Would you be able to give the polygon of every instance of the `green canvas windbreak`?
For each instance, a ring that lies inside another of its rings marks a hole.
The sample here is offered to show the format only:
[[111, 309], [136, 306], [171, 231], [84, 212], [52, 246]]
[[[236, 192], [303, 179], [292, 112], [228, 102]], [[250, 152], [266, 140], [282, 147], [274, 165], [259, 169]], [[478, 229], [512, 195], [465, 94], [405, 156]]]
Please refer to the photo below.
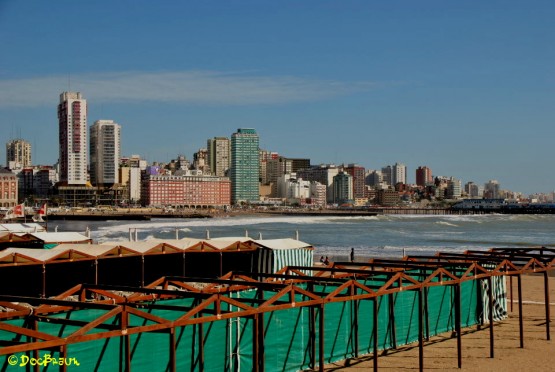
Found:
[[429, 327], [428, 333], [434, 335], [449, 331], [453, 331], [455, 328], [455, 287], [450, 285], [448, 286], [437, 286], [426, 288], [428, 318], [428, 322], [425, 326]]
[[[373, 318], [374, 320], [374, 300], [358, 301], [359, 344], [359, 355], [363, 355], [373, 353], [375, 344], [374, 335]], [[378, 350], [384, 350], [392, 347], [392, 339], [391, 324], [389, 316], [389, 296], [382, 296], [377, 299], [378, 313]]]
[[310, 331], [309, 326], [310, 316], [308, 307], [304, 307], [272, 312], [264, 314], [264, 330], [265, 366], [267, 371], [294, 371], [309, 368], [310, 360]]
[[[253, 369], [254, 339], [254, 321], [252, 317], [243, 317], [175, 328], [175, 357], [177, 370], [201, 371], [201, 348], [199, 342], [203, 340], [204, 354], [204, 371], [249, 371]], [[311, 368], [311, 349], [315, 350], [315, 363], [318, 364], [321, 309], [317, 307], [297, 307], [267, 312], [261, 315], [264, 333], [264, 364], [267, 371], [294, 371]], [[355, 320], [358, 317], [358, 355], [373, 353], [375, 341], [373, 337], [374, 299], [324, 303], [324, 362], [329, 363], [355, 356], [356, 339]], [[418, 340], [418, 291], [409, 290], [377, 297], [378, 317], [378, 349], [383, 350]], [[122, 336], [67, 345], [67, 358], [76, 358], [80, 365], [80, 370], [115, 371], [125, 369], [125, 347], [126, 337]], [[128, 335], [132, 371], [162, 371], [170, 369], [170, 338], [169, 329]], [[423, 296], [427, 296], [428, 322], [423, 322], [424, 333], [427, 324], [430, 336], [454, 329], [454, 303], [455, 294], [453, 286], [432, 286], [423, 290]], [[481, 301], [481, 286], [477, 280], [461, 282], [461, 327], [476, 325], [480, 321]], [[201, 300], [186, 298], [145, 302], [141, 309], [155, 316], [170, 320], [176, 320], [190, 309], [199, 304]], [[61, 337], [69, 336], [84, 324], [39, 321], [37, 326], [39, 331]], [[84, 309], [49, 315], [49, 317], [85, 322], [90, 322], [109, 311], [105, 309]], [[256, 303], [247, 301], [262, 294], [266, 301], [277, 293], [266, 291], [247, 290], [228, 295], [234, 299], [246, 300], [249, 305], [256, 307]], [[300, 284], [299, 287], [323, 296], [332, 292], [337, 288], [337, 284], [319, 285]], [[114, 316], [86, 334], [92, 334], [120, 327], [118, 316]], [[30, 342], [29, 338], [1, 330], [0, 341]], [[150, 320], [129, 314], [129, 326], [141, 326], [157, 324]], [[386, 278], [361, 279], [361, 284], [376, 289], [383, 285]], [[226, 303], [221, 303], [222, 311], [236, 311], [240, 309]], [[23, 318], [5, 322], [18, 326], [24, 326]], [[51, 354], [55, 358], [60, 357], [59, 353], [42, 350], [39, 355]], [[308, 299], [297, 292], [295, 301], [301, 302]], [[34, 353], [18, 353], [16, 357], [32, 356]], [[10, 368], [6, 363], [7, 355], [0, 365]], [[311, 334], [316, 337], [312, 346]], [[213, 305], [206, 310], [214, 311]], [[356, 294], [362, 294], [361, 290], [357, 289]], [[346, 290], [340, 295], [349, 295]]]

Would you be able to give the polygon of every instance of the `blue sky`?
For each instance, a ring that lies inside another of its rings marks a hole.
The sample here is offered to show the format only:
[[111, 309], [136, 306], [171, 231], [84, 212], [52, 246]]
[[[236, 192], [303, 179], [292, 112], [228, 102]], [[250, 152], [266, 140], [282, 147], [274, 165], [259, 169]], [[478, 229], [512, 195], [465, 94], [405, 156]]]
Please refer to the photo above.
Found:
[[[555, 1], [411, 1], [136, 1], [28, 1], [0, 0], [0, 144], [16, 136], [32, 142], [34, 163], [54, 164], [58, 157], [56, 105], [63, 90], [81, 91], [89, 103], [89, 125], [99, 119], [112, 119], [122, 125], [124, 155], [139, 154], [151, 161], [167, 161], [182, 153], [189, 158], [213, 136], [230, 136], [238, 127], [255, 128], [261, 137], [261, 147], [289, 157], [309, 157], [313, 163], [357, 163], [374, 170], [399, 161], [408, 165], [409, 182], [414, 182], [414, 170], [420, 165], [428, 165], [435, 174], [481, 183], [497, 178], [503, 188], [526, 193], [555, 191], [555, 174], [552, 163], [555, 134]], [[5, 153], [0, 153], [0, 163], [5, 163]]]

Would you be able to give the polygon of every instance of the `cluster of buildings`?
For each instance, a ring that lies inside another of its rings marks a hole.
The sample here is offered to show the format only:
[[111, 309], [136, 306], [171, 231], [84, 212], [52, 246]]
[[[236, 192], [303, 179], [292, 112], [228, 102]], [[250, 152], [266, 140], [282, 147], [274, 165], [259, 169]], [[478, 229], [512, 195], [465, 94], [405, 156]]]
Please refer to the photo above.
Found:
[[462, 197], [513, 198], [518, 196], [500, 189], [498, 181], [491, 180], [483, 186], [469, 182], [462, 187], [461, 180], [451, 177], [434, 177], [430, 168], [423, 166], [416, 168], [416, 184], [407, 184], [407, 166], [399, 163], [383, 167], [379, 170], [368, 170], [358, 164], [332, 164], [310, 165], [310, 159], [288, 158], [277, 153], [260, 149], [258, 135], [255, 129], [240, 128], [229, 137], [215, 137], [207, 140], [206, 148], [201, 148], [194, 154], [192, 162], [181, 155], [167, 163], [149, 163], [138, 155], [123, 156], [121, 150], [121, 126], [113, 120], [97, 120], [89, 127], [87, 115], [87, 101], [80, 92], [62, 92], [58, 106], [59, 156], [57, 165], [32, 165], [31, 144], [23, 139], [10, 140], [6, 145], [6, 168], [0, 170], [0, 207], [11, 207], [23, 201], [32, 204], [47, 202], [51, 205], [77, 207], [105, 205], [128, 206], [215, 208], [256, 204], [275, 205], [294, 205], [320, 208], [328, 205], [341, 206], [387, 205], [435, 199], [457, 199]]

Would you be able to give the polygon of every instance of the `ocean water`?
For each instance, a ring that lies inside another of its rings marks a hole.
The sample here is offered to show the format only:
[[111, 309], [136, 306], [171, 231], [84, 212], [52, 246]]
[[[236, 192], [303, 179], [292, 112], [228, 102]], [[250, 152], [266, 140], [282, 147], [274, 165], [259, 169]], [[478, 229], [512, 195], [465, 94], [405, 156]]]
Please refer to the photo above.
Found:
[[154, 219], [150, 221], [52, 221], [49, 226], [50, 232], [58, 225], [58, 231], [74, 231], [84, 233], [88, 227], [95, 242], [129, 241], [129, 231], [137, 229], [138, 239], [161, 238], [174, 239], [177, 231], [179, 237], [205, 238], [208, 230], [211, 238], [248, 236], [254, 239], [294, 238], [298, 231], [299, 239], [315, 247], [315, 257], [326, 256], [337, 260], [346, 259], [352, 247], [357, 257], [402, 257], [403, 253], [410, 254], [432, 254], [438, 251], [449, 252], [461, 252], [468, 249], [481, 250], [497, 247], [555, 246], [555, 215], [448, 215], [444, 216], [426, 215], [388, 215], [368, 217], [298, 216], [268, 216], [257, 215], [249, 216], [196, 219]]

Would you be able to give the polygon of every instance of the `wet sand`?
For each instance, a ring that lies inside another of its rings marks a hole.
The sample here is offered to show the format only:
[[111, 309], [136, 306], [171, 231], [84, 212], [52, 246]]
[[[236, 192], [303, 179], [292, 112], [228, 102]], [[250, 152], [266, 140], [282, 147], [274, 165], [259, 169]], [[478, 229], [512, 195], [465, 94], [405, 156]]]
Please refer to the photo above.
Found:
[[[518, 304], [517, 300], [517, 279], [513, 279], [514, 302], [512, 311], [508, 303], [509, 318], [494, 324], [494, 358], [490, 358], [490, 332], [487, 326], [479, 330], [476, 326], [462, 330], [462, 369], [457, 367], [457, 345], [456, 338], [451, 338], [450, 332], [437, 336], [424, 343], [424, 370], [431, 371], [531, 371], [539, 372], [555, 370], [555, 294], [555, 277], [549, 276], [550, 300], [550, 326], [551, 340], [547, 342], [546, 335], [543, 276], [539, 275], [526, 275], [522, 277], [524, 334], [524, 348], [520, 348]], [[380, 353], [378, 357], [378, 368], [382, 371], [414, 371], [419, 369], [418, 344], [414, 343], [398, 349]], [[372, 354], [361, 358], [339, 362], [326, 366], [326, 371], [370, 371], [373, 367]]]

